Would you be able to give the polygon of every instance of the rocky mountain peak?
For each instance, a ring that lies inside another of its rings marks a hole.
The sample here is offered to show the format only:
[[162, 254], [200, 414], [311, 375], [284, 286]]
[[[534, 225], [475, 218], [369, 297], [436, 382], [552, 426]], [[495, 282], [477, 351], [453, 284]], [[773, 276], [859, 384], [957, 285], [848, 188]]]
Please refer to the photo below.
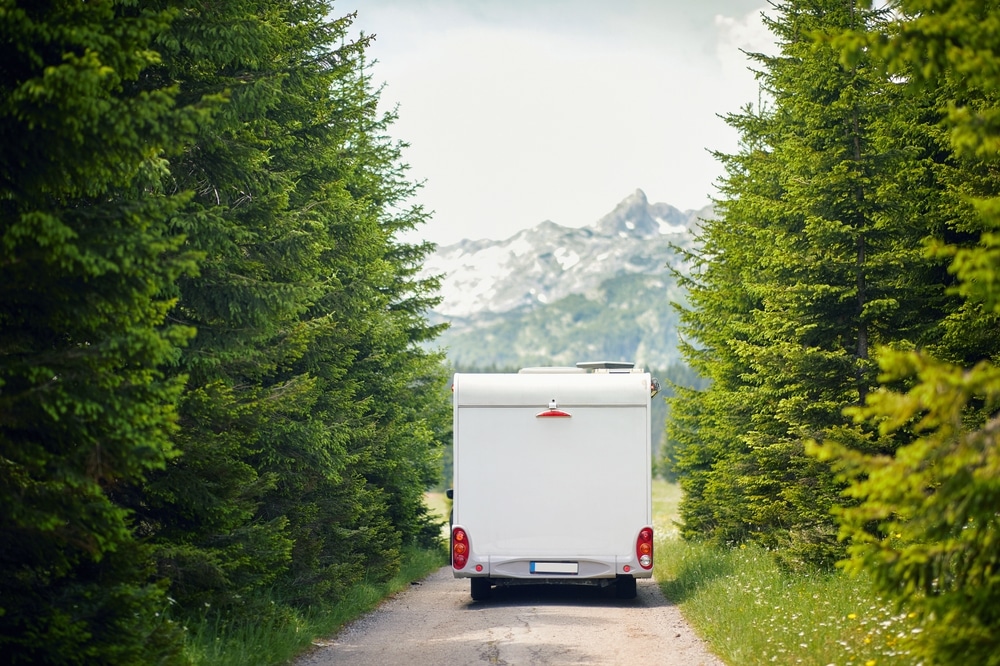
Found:
[[646, 195], [641, 189], [637, 189], [634, 193], [620, 202], [613, 211], [604, 216], [596, 223], [595, 228], [599, 233], [610, 236], [647, 238], [659, 234], [659, 226], [651, 211]]
[[564, 227], [547, 220], [503, 240], [466, 240], [440, 248], [425, 261], [425, 273], [444, 276], [442, 287], [443, 303], [435, 309], [436, 314], [453, 323], [454, 328], [461, 328], [457, 319], [476, 318], [481, 315], [495, 315], [519, 309], [534, 309], [570, 295], [591, 293], [609, 278], [626, 274], [652, 276], [668, 274], [667, 264], [678, 260], [670, 246], [687, 244], [692, 238], [690, 230], [705, 211], [681, 211], [665, 203], [650, 204], [644, 192], [639, 188], [593, 225], [579, 228]]
[[664, 235], [685, 234], [692, 229], [697, 219], [709, 213], [710, 209], [682, 211], [666, 203], [650, 204], [645, 194], [641, 189], [637, 189], [634, 193], [620, 202], [613, 211], [601, 218], [593, 228], [600, 234], [614, 237], [640, 239], [649, 239]]

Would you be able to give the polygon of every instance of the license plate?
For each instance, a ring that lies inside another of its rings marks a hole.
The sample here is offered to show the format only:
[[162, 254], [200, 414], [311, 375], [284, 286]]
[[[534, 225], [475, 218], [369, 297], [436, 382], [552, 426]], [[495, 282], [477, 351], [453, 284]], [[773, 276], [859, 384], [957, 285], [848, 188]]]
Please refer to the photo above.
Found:
[[570, 575], [574, 575], [578, 574], [579, 566], [578, 562], [530, 562], [530, 573], [535, 574], [547, 574]]

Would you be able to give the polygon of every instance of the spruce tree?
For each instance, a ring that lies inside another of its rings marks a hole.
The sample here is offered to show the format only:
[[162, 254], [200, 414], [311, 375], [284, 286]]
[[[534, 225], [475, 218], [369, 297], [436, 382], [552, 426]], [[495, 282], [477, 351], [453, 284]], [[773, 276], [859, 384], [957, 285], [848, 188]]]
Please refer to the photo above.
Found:
[[931, 94], [937, 101], [942, 127], [947, 130], [950, 154], [942, 186], [944, 226], [926, 246], [928, 254], [949, 260], [948, 279], [941, 279], [938, 289], [962, 300], [939, 324], [936, 342], [914, 348], [884, 348], [879, 358], [886, 389], [872, 395], [865, 406], [851, 411], [857, 419], [900, 443], [893, 455], [870, 455], [830, 442], [813, 450], [815, 456], [835, 462], [851, 485], [847, 492], [858, 503], [840, 510], [841, 533], [851, 541], [849, 568], [870, 571], [879, 592], [904, 604], [922, 621], [922, 631], [914, 636], [916, 659], [935, 664], [1000, 663], [1000, 592], [997, 503], [1000, 494], [1000, 368], [1000, 280], [1000, 193], [998, 137], [1000, 62], [994, 51], [1000, 35], [1000, 7], [991, 2], [909, 0], [899, 3], [900, 16], [889, 31], [875, 36], [847, 35], [846, 61], [855, 58], [862, 45], [886, 58], [888, 70], [907, 83], [912, 96]]
[[145, 663], [177, 659], [177, 634], [164, 612], [166, 587], [181, 613], [216, 611], [239, 617], [282, 611], [269, 603], [276, 595], [289, 603], [329, 602], [369, 572], [376, 577], [394, 574], [405, 544], [431, 543], [438, 532], [421, 504], [423, 490], [435, 480], [437, 450], [449, 427], [441, 356], [424, 350], [438, 330], [423, 318], [436, 299], [437, 281], [417, 277], [431, 244], [403, 242], [399, 236], [426, 221], [424, 210], [406, 203], [415, 190], [400, 159], [403, 146], [385, 135], [395, 115], [381, 115], [363, 56], [366, 42], [346, 39], [351, 16], [333, 20], [327, 1], [266, 0], [249, 5], [239, 0], [64, 3], [22, 9], [9, 0], [0, 6], [4, 34], [0, 230], [0, 448], [5, 580], [0, 601], [3, 655], [16, 662]]
[[[393, 239], [401, 229], [422, 223], [425, 214], [404, 204], [411, 191], [396, 146], [382, 135], [393, 118], [378, 119], [376, 94], [366, 84], [363, 56], [365, 43], [346, 39], [350, 17], [330, 20], [328, 3], [272, 0], [250, 6], [235, 0], [211, 5], [185, 1], [170, 31], [159, 40], [163, 63], [148, 80], [179, 80], [181, 100], [226, 99], [199, 132], [191, 149], [171, 161], [172, 183], [195, 194], [174, 225], [203, 256], [198, 275], [179, 280], [173, 318], [198, 330], [178, 367], [189, 377], [176, 442], [183, 454], [143, 486], [131, 488], [119, 498], [141, 515], [162, 572], [172, 580], [172, 591], [185, 608], [245, 606], [262, 590], [279, 590], [290, 604], [332, 599], [369, 569], [390, 576], [398, 564], [401, 544], [421, 528], [419, 499], [432, 474], [429, 462], [440, 431], [426, 425], [437, 408], [437, 358], [416, 346], [435, 332], [422, 321], [436, 284], [414, 278], [428, 245], [408, 246]], [[386, 412], [408, 407], [387, 419]]]
[[690, 283], [692, 309], [684, 313], [685, 332], [698, 344], [687, 349], [691, 363], [714, 382], [705, 392], [683, 392], [674, 406], [673, 437], [683, 444], [679, 454], [687, 494], [682, 509], [689, 535], [706, 534], [723, 543], [755, 539], [774, 549], [786, 564], [834, 563], [843, 553], [830, 512], [839, 501], [840, 484], [827, 464], [805, 454], [806, 442], [834, 436], [864, 448], [887, 446], [841, 413], [845, 406], [861, 404], [877, 382], [870, 352], [874, 345], [922, 338], [940, 315], [940, 302], [927, 298], [923, 283], [899, 277], [933, 270], [933, 263], [916, 250], [928, 229], [896, 214], [913, 193], [903, 189], [914, 147], [901, 151], [891, 139], [920, 108], [900, 108], [901, 88], [864, 57], [841, 67], [839, 50], [821, 37], [850, 29], [865, 33], [882, 23], [881, 12], [863, 11], [847, 0], [780, 3], [768, 24], [779, 40], [779, 56], [756, 56], [769, 105], [727, 118], [741, 133], [743, 146], [737, 155], [719, 155], [727, 170], [717, 207], [719, 219], [706, 222], [696, 259], [701, 268]]
[[112, 1], [27, 3], [6, 0], [0, 4], [0, 336], [0, 598], [0, 653], [6, 663], [149, 664], [179, 660], [178, 632], [162, 612], [167, 605], [162, 586], [151, 581], [150, 551], [133, 536], [134, 516], [110, 499], [119, 486], [138, 482], [177, 454], [171, 442], [183, 377], [166, 375], [161, 367], [174, 361], [192, 329], [167, 322], [172, 283], [193, 270], [192, 257], [169, 221], [185, 203], [185, 196], [160, 194], [168, 157], [181, 151], [197, 114], [175, 103], [176, 89], [164, 83], [144, 88], [137, 83], [158, 60], [150, 45], [166, 30], [170, 16], [151, 10], [125, 12]]

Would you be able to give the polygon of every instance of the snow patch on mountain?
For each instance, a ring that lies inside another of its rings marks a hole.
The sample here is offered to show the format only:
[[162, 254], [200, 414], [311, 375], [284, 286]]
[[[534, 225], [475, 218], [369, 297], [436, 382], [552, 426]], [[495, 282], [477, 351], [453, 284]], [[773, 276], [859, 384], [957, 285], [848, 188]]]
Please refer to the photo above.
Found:
[[682, 224], [673, 224], [667, 220], [660, 218], [656, 218], [656, 222], [658, 226], [658, 230], [661, 235], [676, 234], [685, 233], [687, 230], [686, 226]]
[[579, 254], [561, 247], [555, 251], [554, 256], [564, 271], [568, 270], [580, 262], [581, 258]]
[[425, 261], [424, 274], [443, 275], [441, 294], [444, 301], [433, 311], [440, 319], [452, 321], [453, 328], [473, 325], [472, 319], [484, 315], [494, 315], [553, 302], [572, 294], [590, 294], [608, 278], [618, 275], [637, 273], [656, 275], [668, 272], [668, 265], [681, 261], [670, 246], [687, 246], [693, 239], [692, 232], [699, 219], [707, 215], [708, 209], [681, 211], [665, 203], [650, 204], [643, 190], [637, 190], [592, 225], [576, 228], [566, 227], [547, 221], [504, 240], [466, 240], [440, 248]]

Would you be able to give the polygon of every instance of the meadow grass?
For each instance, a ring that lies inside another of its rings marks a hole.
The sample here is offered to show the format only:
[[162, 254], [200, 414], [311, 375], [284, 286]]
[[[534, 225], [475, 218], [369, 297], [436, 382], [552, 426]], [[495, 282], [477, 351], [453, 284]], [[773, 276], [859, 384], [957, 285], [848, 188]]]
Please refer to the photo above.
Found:
[[[322, 646], [344, 626], [374, 609], [385, 599], [448, 563], [446, 550], [408, 548], [404, 550], [401, 569], [392, 579], [384, 582], [363, 581], [349, 589], [337, 602], [299, 610], [284, 607], [263, 615], [236, 619], [207, 611], [202, 618], [185, 625], [185, 654], [193, 664], [218, 666], [261, 666], [287, 663], [313, 646]], [[428, 494], [427, 503], [431, 512], [447, 521], [447, 500], [443, 493]], [[274, 600], [263, 599], [256, 603], [277, 605]]]
[[674, 485], [654, 484], [654, 520], [657, 533], [655, 576], [668, 599], [677, 604], [688, 621], [708, 643], [713, 652], [730, 666], [773, 664], [860, 666], [910, 665], [914, 662], [907, 647], [918, 627], [913, 617], [875, 597], [865, 577], [853, 577], [841, 572], [790, 572], [780, 568], [770, 554], [760, 547], [722, 548], [679, 540], [676, 532], [659, 526], [670, 525], [677, 516], [657, 513], [657, 508], [675, 507], [680, 494]]
[[679, 532], [677, 522], [679, 518], [679, 506], [682, 495], [679, 485], [667, 482], [661, 479], [654, 478], [652, 485], [652, 507], [654, 534], [657, 540], [672, 539], [679, 539]]
[[424, 498], [425, 504], [432, 515], [443, 521], [442, 531], [442, 535], [446, 540], [450, 537], [448, 524], [451, 508], [452, 500], [448, 499], [444, 492], [426, 492]]

